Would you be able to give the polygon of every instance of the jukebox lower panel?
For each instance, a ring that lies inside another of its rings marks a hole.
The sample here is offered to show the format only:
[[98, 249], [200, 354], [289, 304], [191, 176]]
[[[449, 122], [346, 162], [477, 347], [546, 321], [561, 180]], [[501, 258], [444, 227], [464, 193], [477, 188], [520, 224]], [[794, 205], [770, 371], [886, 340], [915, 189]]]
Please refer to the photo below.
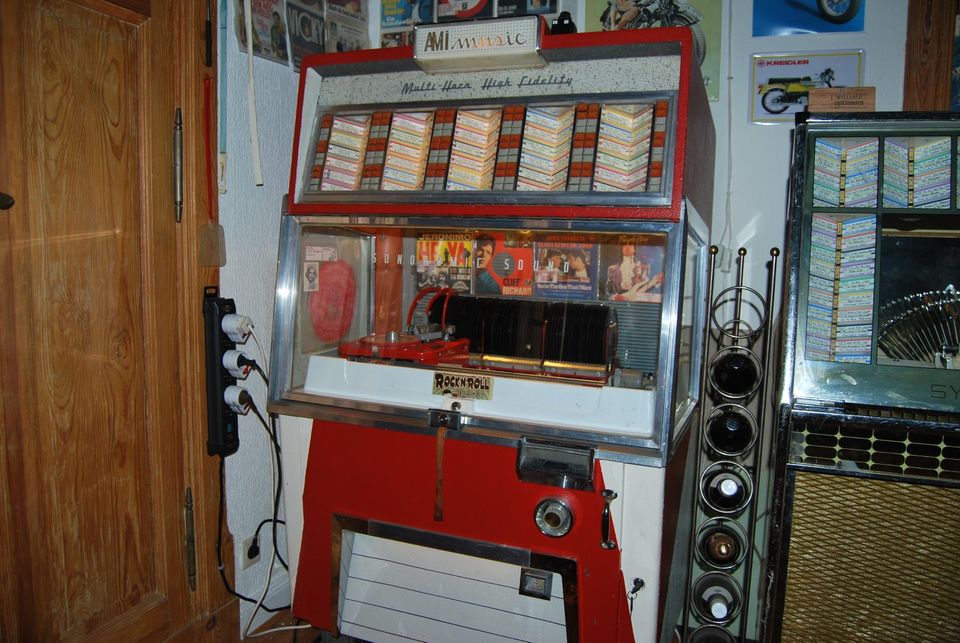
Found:
[[960, 551], [956, 545], [960, 532], [960, 489], [903, 483], [793, 470], [793, 498], [782, 627], [782, 641], [870, 640], [875, 641], [960, 641]]
[[[389, 633], [402, 633], [403, 637], [417, 640], [492, 641], [510, 638], [547, 643], [567, 639], [565, 598], [575, 605], [575, 577], [567, 585], [559, 573], [483, 558], [356, 532], [345, 532], [340, 549], [340, 591], [338, 628], [341, 634], [367, 640], [379, 640]], [[468, 552], [470, 541], [459, 541]], [[565, 597], [565, 587], [570, 595]]]
[[[562, 624], [567, 637], [548, 635], [542, 640], [616, 641], [654, 640], [663, 621], [665, 583], [671, 572], [672, 541], [679, 508], [666, 483], [683, 472], [684, 457], [674, 458], [679, 469], [602, 462], [595, 464], [592, 490], [568, 489], [518, 479], [516, 447], [456, 439], [439, 440], [431, 435], [313, 420], [307, 458], [284, 456], [288, 518], [302, 518], [302, 533], [294, 527], [288, 534], [294, 590], [293, 613], [318, 627], [334, 631], [348, 617], [343, 633], [358, 623], [357, 593], [373, 589], [368, 580], [353, 582], [356, 539], [373, 536], [403, 543], [388, 543], [396, 563], [418, 567], [407, 546], [413, 544], [429, 547], [435, 561], [451, 552], [473, 560], [473, 569], [491, 569], [491, 562], [508, 563], [513, 579], [497, 590], [504, 618], [513, 618], [548, 599], [524, 596], [523, 588], [539, 591], [554, 578], [549, 610], [563, 609], [562, 618], [552, 618], [551, 633]], [[450, 603], [461, 607], [469, 628], [490, 619], [490, 604], [461, 592], [459, 596], [426, 596], [411, 574], [398, 576], [395, 568], [389, 572], [402, 593], [411, 591], [422, 598], [429, 614]], [[303, 446], [307, 421], [282, 416], [284, 448]], [[563, 523], [562, 512], [539, 519], [538, 511], [547, 499], [568, 507], [571, 520], [565, 534], [547, 534], [555, 523]], [[387, 611], [365, 609], [364, 627], [385, 618], [393, 629], [376, 626], [399, 635], [407, 626]], [[461, 640], [458, 634], [433, 633], [426, 640]], [[303, 480], [302, 504], [298, 502], [298, 483], [291, 475]], [[612, 499], [604, 487], [618, 490]], [[390, 640], [391, 633], [373, 639]], [[295, 445], [285, 443], [293, 435]]]

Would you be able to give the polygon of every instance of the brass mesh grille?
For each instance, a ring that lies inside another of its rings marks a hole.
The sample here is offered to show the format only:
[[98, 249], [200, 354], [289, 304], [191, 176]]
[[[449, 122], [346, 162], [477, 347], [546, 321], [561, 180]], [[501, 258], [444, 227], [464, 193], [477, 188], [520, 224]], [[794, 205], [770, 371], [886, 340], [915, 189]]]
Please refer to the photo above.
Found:
[[882, 425], [842, 423], [834, 421], [808, 421], [796, 422], [792, 429], [791, 461], [840, 469], [848, 468], [908, 477], [960, 482], [960, 432], [897, 428], [888, 424]]
[[943, 641], [960, 642], [960, 490], [827, 474], [797, 472], [784, 608], [782, 641]]

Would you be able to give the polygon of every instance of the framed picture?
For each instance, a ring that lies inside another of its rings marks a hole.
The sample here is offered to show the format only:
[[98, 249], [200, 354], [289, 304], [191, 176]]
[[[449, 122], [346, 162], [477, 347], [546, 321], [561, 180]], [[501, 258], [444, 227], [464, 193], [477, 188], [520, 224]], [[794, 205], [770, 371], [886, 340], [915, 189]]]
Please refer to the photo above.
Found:
[[794, 114], [806, 110], [809, 90], [813, 88], [836, 87], [856, 87], [862, 84], [863, 50], [848, 51], [829, 51], [787, 54], [760, 54], [752, 56], [751, 77], [750, 122], [755, 123], [767, 123], [794, 122]]

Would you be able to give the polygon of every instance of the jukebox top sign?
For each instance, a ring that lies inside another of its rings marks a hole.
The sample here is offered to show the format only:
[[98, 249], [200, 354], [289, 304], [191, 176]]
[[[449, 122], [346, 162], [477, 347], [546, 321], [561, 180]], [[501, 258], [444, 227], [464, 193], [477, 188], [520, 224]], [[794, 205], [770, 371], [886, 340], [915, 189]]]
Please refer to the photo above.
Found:
[[540, 31], [540, 22], [537, 16], [493, 21], [464, 22], [432, 25], [418, 25], [415, 29], [414, 47], [417, 64], [427, 72], [543, 67], [545, 63], [539, 55]]
[[[567, 218], [637, 218], [678, 221], [683, 197], [689, 199], [709, 225], [712, 188], [713, 128], [698, 68], [691, 60], [692, 45], [689, 30], [679, 28], [538, 37], [535, 20], [518, 19], [419, 28], [414, 47], [310, 57], [303, 64], [291, 175], [289, 213], [298, 214], [349, 213], [493, 216], [543, 216]], [[687, 140], [697, 141], [697, 154], [687, 155]]]

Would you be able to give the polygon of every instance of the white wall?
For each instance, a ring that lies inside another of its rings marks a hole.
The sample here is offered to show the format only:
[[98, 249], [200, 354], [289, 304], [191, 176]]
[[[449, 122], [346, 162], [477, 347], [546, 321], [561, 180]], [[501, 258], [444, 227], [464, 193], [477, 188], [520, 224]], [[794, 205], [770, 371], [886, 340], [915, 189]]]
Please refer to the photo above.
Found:
[[[227, 263], [221, 271], [221, 296], [234, 298], [239, 313], [247, 315], [253, 320], [256, 335], [266, 355], [261, 360], [251, 339], [244, 348], [267, 370], [269, 357], [281, 205], [288, 184], [298, 78], [292, 70], [258, 58], [253, 59], [264, 185], [256, 186], [253, 179], [253, 160], [248, 132], [246, 92], [246, 55], [239, 51], [234, 33], [230, 31], [225, 53], [227, 66], [227, 93], [218, 100], [226, 101], [227, 119], [218, 125], [226, 131], [227, 159], [225, 178], [226, 193], [220, 195], [220, 220], [225, 230]], [[252, 412], [240, 420], [240, 450], [226, 460], [227, 527], [234, 538], [237, 553], [243, 539], [252, 536], [260, 521], [272, 516], [271, 448], [267, 434]], [[261, 559], [257, 564], [243, 571], [236, 563], [236, 591], [253, 598], [259, 598], [272, 551], [270, 529], [268, 524], [260, 532]], [[290, 599], [287, 575], [281, 568], [274, 576], [269, 597], [264, 603], [271, 607], [286, 605]], [[262, 414], [266, 417], [266, 389], [259, 376], [251, 375], [246, 384]], [[241, 601], [241, 626], [254, 606]], [[285, 556], [284, 531], [279, 531], [280, 553]], [[230, 2], [229, 26], [235, 24], [234, 2]]]
[[[748, 284], [762, 291], [766, 279], [763, 269], [772, 246], [784, 248], [788, 170], [790, 161], [792, 124], [749, 124], [751, 88], [750, 67], [752, 54], [862, 49], [864, 53], [864, 85], [877, 87], [877, 111], [898, 111], [902, 108], [903, 74], [908, 3], [902, 0], [865, 0], [865, 30], [861, 33], [829, 34], [752, 38], [752, 0], [733, 0], [732, 4], [724, 3], [724, 38], [719, 102], [711, 103], [717, 134], [713, 242], [718, 244], [724, 228], [724, 213], [728, 204], [727, 185], [730, 178], [729, 201], [731, 232], [729, 245], [734, 251], [741, 246], [748, 248]], [[732, 282], [733, 272], [727, 277]]]
[[[762, 290], [765, 280], [763, 269], [771, 246], [783, 247], [791, 124], [751, 125], [748, 121], [750, 91], [750, 56], [756, 53], [783, 53], [841, 49], [864, 49], [864, 84], [877, 86], [877, 109], [898, 111], [902, 104], [903, 66], [907, 4], [901, 0], [866, 0], [865, 32], [854, 34], [751, 38], [753, 0], [726, 0], [721, 80], [730, 76], [729, 84], [721, 81], [720, 100], [711, 104], [717, 129], [717, 160], [713, 242], [718, 242], [723, 229], [723, 214], [729, 201], [733, 248], [748, 247], [748, 284]], [[253, 184], [252, 155], [247, 131], [246, 62], [231, 31], [227, 51], [227, 92], [219, 98], [227, 104], [226, 130], [228, 158], [224, 193], [220, 198], [220, 218], [226, 232], [227, 263], [221, 272], [222, 295], [235, 298], [239, 312], [251, 316], [264, 351], [269, 351], [281, 199], [287, 190], [298, 77], [288, 68], [255, 58], [254, 69], [264, 181], [262, 187]], [[272, 494], [269, 441], [253, 414], [240, 420], [240, 452], [226, 460], [228, 527], [237, 543], [251, 535], [259, 522], [271, 515]], [[261, 561], [249, 569], [237, 572], [236, 589], [247, 596], [259, 597], [270, 551], [269, 529], [261, 532]], [[287, 577], [276, 573], [268, 604], [274, 606], [286, 600]], [[254, 376], [248, 385], [258, 406], [266, 413], [266, 390]], [[251, 604], [241, 603], [241, 623], [246, 619]], [[234, 25], [233, 2], [227, 24]]]

